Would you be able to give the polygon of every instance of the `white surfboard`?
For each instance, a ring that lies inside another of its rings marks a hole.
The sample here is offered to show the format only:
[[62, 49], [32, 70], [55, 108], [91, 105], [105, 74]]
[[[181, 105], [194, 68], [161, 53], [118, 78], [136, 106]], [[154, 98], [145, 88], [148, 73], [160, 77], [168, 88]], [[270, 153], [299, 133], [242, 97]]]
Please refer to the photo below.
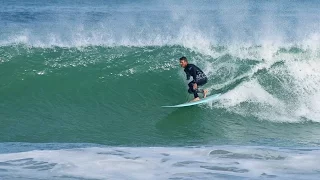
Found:
[[204, 103], [212, 101], [218, 99], [218, 97], [222, 94], [220, 93], [216, 94], [215, 94], [199, 100], [198, 101], [190, 102], [185, 103], [177, 105], [165, 106], [161, 106], [164, 107], [183, 107], [195, 105]]

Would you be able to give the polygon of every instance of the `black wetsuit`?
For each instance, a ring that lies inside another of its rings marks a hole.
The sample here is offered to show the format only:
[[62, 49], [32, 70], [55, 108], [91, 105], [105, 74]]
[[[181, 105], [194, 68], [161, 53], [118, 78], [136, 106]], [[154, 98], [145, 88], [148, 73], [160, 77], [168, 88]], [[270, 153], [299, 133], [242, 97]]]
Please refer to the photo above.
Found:
[[191, 75], [193, 78], [193, 79], [188, 85], [189, 87], [188, 92], [194, 94], [194, 98], [200, 97], [198, 95], [198, 93], [203, 93], [203, 90], [199, 90], [197, 87], [197, 89], [193, 89], [193, 86], [196, 82], [197, 86], [201, 86], [207, 83], [207, 77], [200, 68], [199, 68], [193, 64], [188, 64], [185, 68], [184, 70], [187, 76], [187, 80], [189, 80]]

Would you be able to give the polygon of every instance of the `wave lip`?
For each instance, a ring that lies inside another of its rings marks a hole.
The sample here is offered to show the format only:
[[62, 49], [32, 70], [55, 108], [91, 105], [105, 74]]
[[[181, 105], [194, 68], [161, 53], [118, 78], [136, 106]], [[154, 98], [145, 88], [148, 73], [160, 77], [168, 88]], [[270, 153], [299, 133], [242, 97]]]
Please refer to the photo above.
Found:
[[76, 47], [93, 45], [116, 46], [153, 46], [176, 45], [208, 50], [210, 45], [229, 44], [245, 44], [254, 45], [273, 44], [284, 45], [289, 43], [298, 44], [319, 45], [316, 40], [319, 36], [319, 12], [318, 3], [280, 2], [257, 2], [253, 1], [235, 2], [222, 1], [208, 2], [204, 1], [198, 2], [187, 1], [179, 2], [157, 1], [153, 3], [142, 1], [135, 1], [123, 3], [112, 1], [105, 2], [97, 1], [94, 5], [84, 2], [77, 4], [66, 2], [48, 2], [40, 4], [29, 2], [23, 3], [17, 2], [13, 3], [5, 1], [0, 11], [0, 45], [23, 43], [31, 46], [44, 47], [54, 46], [67, 47]]

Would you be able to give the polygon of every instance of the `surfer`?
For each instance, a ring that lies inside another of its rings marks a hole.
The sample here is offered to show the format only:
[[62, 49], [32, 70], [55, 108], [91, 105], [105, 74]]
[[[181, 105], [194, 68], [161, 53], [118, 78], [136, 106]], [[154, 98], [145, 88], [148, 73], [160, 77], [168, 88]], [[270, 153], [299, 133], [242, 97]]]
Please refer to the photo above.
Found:
[[197, 88], [207, 83], [207, 77], [201, 69], [193, 64], [188, 63], [188, 61], [186, 57], [181, 57], [180, 60], [180, 66], [185, 69], [184, 70], [187, 76], [187, 80], [189, 80], [191, 75], [193, 78], [193, 80], [192, 81], [188, 83], [189, 88], [188, 91], [189, 93], [194, 95], [194, 99], [191, 101], [196, 101], [200, 100], [198, 93], [203, 93], [205, 98], [208, 91], [207, 90], [199, 89]]

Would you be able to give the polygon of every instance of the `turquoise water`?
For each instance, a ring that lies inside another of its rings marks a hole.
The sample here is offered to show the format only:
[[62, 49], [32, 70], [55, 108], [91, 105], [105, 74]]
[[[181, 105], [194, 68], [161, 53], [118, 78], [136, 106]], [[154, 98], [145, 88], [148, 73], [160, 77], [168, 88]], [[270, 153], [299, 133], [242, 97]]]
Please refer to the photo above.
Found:
[[[125, 1], [121, 2], [111, 1], [75, 2], [65, 1], [41, 3], [29, 0], [24, 2], [12, 1], [1, 2], [0, 9], [0, 176], [4, 179], [124, 179], [128, 178], [139, 179], [259, 179], [264, 178], [287, 179], [317, 179], [319, 173], [320, 117], [320, 94], [319, 3], [315, 1], [269, 2], [248, 1], [238, 2], [229, 1], [201, 2], [184, 1], [175, 3], [168, 1]], [[209, 78], [206, 86], [211, 94], [224, 93], [218, 101], [202, 105], [183, 108], [161, 108], [161, 106], [179, 104], [193, 98], [187, 91], [187, 81], [178, 61], [181, 56], [187, 56], [191, 62], [202, 68]]]

